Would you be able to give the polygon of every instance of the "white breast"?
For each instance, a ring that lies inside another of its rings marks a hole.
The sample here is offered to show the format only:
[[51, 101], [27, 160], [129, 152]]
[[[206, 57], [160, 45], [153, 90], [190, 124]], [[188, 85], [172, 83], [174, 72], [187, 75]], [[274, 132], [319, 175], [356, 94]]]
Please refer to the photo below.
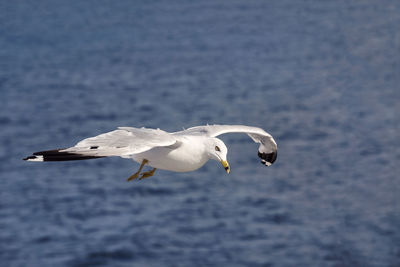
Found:
[[143, 159], [147, 159], [150, 162], [147, 164], [154, 168], [162, 169], [167, 170], [178, 172], [186, 172], [193, 171], [203, 166], [209, 159], [205, 150], [204, 142], [203, 141], [204, 137], [199, 137], [196, 136], [192, 137], [185, 137], [180, 140], [182, 143], [178, 148], [160, 147], [156, 147], [152, 149], [145, 152], [133, 155], [133, 158], [136, 162], [141, 163]]

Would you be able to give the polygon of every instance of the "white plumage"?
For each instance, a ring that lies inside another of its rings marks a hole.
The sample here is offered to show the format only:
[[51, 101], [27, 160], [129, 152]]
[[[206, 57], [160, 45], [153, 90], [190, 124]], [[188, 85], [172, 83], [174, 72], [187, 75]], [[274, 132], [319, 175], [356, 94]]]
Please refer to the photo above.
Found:
[[85, 139], [79, 142], [74, 146], [69, 148], [37, 152], [24, 159], [30, 161], [54, 161], [77, 160], [113, 156], [119, 156], [125, 158], [130, 158], [142, 164], [138, 172], [129, 178], [132, 179], [137, 178], [142, 168], [146, 164], [154, 168], [151, 172], [144, 172], [141, 178], [145, 178], [153, 175], [156, 168], [179, 172], [186, 172], [196, 170], [205, 164], [210, 158], [221, 162], [228, 173], [230, 169], [226, 159], [227, 149], [224, 143], [215, 136], [228, 133], [245, 133], [251, 137], [254, 142], [260, 143], [258, 154], [263, 164], [269, 166], [276, 160], [277, 154], [277, 146], [273, 137], [261, 128], [241, 125], [209, 125], [194, 127], [181, 131], [169, 133], [159, 129], [138, 128], [130, 127], [120, 127], [116, 130]]

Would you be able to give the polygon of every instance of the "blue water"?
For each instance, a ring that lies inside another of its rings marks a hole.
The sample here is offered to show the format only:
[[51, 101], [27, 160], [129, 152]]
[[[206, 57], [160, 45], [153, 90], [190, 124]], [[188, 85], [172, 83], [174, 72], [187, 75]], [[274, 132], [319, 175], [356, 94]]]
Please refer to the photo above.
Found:
[[[0, 266], [393, 266], [400, 266], [400, 118], [400, 5], [398, 1], [181, 1], [4, 1], [0, 3], [0, 256]], [[228, 147], [231, 172], [228, 176], [219, 163], [212, 161], [196, 172], [184, 173], [157, 171], [154, 177], [138, 182], [127, 183], [125, 179], [137, 170], [138, 165], [130, 160], [113, 158], [74, 162], [42, 163], [25, 162], [20, 159], [35, 151], [71, 146], [80, 140], [121, 126], [152, 127], [172, 131], [208, 123], [257, 125], [271, 133], [278, 143], [279, 155], [274, 166], [264, 168], [257, 156], [257, 146], [244, 134], [221, 136]]]

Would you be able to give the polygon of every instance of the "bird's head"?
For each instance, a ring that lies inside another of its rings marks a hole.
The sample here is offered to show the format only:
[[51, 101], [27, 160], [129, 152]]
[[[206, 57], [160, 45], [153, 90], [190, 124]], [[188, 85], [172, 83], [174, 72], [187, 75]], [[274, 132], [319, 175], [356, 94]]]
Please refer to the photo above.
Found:
[[227, 148], [223, 141], [217, 138], [210, 138], [208, 143], [207, 141], [207, 150], [209, 158], [217, 161], [221, 162], [227, 173], [229, 173], [230, 169], [229, 165], [227, 161]]

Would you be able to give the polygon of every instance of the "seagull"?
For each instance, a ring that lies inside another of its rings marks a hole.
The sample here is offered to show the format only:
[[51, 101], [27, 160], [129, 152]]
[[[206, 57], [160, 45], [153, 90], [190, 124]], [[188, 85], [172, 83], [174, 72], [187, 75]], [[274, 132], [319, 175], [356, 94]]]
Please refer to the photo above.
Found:
[[[141, 165], [138, 170], [126, 180], [129, 181], [139, 178], [139, 180], [153, 176], [156, 170], [160, 169], [178, 172], [188, 172], [196, 170], [203, 166], [209, 159], [219, 161], [222, 165], [228, 174], [231, 171], [227, 159], [227, 148], [223, 141], [215, 137], [222, 134], [231, 133], [245, 133], [255, 142], [260, 144], [258, 151], [258, 155], [263, 165], [268, 166], [274, 163], [277, 157], [277, 145], [272, 136], [261, 128], [241, 125], [207, 125], [193, 127], [185, 130], [169, 133], [165, 131], [158, 129], [126, 127], [120, 127], [116, 130], [85, 139], [77, 143], [75, 146], [63, 149], [59, 149], [36, 152], [23, 160], [36, 162], [51, 161], [61, 161], [82, 160], [116, 156], [132, 159]], [[153, 168], [151, 170], [141, 173], [145, 164]]]

